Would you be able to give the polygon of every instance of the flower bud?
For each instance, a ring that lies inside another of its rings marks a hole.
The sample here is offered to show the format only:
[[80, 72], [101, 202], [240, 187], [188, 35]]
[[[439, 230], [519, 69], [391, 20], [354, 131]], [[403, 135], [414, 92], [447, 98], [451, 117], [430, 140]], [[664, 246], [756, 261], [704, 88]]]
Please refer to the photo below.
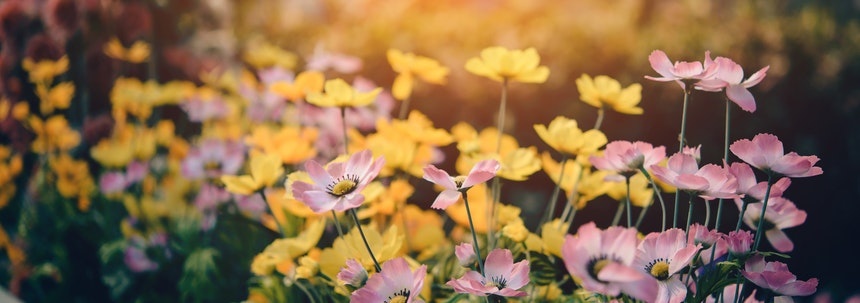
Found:
[[753, 240], [753, 236], [751, 232], [747, 231], [738, 231], [740, 232], [731, 231], [726, 238], [728, 244], [728, 248], [730, 252], [734, 255], [742, 255], [746, 254], [750, 251]]
[[346, 262], [346, 267], [342, 268], [340, 272], [337, 275], [337, 279], [348, 285], [355, 286], [353, 287], [361, 288], [365, 283], [368, 278], [368, 273], [360, 263], [354, 259], [348, 259]]
[[478, 260], [475, 254], [475, 251], [471, 243], [462, 243], [455, 247], [455, 254], [457, 257], [461, 266], [467, 267], [471, 265]]

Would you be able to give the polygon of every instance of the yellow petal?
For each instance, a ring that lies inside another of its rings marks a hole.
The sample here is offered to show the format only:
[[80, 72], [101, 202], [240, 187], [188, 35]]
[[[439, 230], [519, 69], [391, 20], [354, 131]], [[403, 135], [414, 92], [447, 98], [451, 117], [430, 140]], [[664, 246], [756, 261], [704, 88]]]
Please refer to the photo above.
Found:
[[514, 77], [512, 80], [524, 83], [542, 83], [546, 82], [550, 72], [546, 66], [541, 66], [533, 70], [527, 72], [521, 73]]
[[466, 70], [476, 75], [486, 77], [491, 79], [495, 81], [502, 82], [503, 78], [497, 74], [494, 70], [487, 66], [487, 64], [477, 58], [472, 58], [467, 61], [465, 66]]
[[408, 98], [411, 94], [413, 86], [414, 80], [410, 73], [401, 73], [396, 77], [392, 86], [392, 95], [398, 100], [404, 100]]
[[225, 185], [228, 192], [235, 193], [245, 195], [250, 195], [260, 189], [260, 187], [254, 180], [251, 176], [247, 175], [243, 175], [241, 176], [222, 176], [221, 180]]

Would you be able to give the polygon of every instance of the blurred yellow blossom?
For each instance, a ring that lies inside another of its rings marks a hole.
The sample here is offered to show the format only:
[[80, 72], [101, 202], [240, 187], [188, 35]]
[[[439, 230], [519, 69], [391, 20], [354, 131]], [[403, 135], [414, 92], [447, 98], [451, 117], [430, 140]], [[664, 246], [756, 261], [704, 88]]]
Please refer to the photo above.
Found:
[[22, 121], [26, 119], [29, 114], [29, 104], [26, 102], [17, 102], [12, 108], [11, 114], [12, 113], [13, 118], [19, 121]]
[[412, 252], [419, 252], [418, 260], [421, 260], [433, 255], [439, 248], [447, 242], [443, 228], [443, 223], [442, 219], [436, 211], [430, 210], [423, 210], [417, 206], [409, 204], [405, 206], [392, 217], [392, 224], [402, 229], [406, 235], [405, 243], [406, 242], [401, 253]]
[[437, 61], [423, 56], [419, 56], [412, 53], [405, 53], [396, 49], [389, 49], [387, 52], [387, 59], [393, 70], [398, 73], [392, 86], [392, 93], [395, 98], [399, 100], [404, 100], [410, 96], [414, 86], [415, 76], [426, 82], [436, 84], [445, 84], [449, 69], [443, 66]]
[[505, 225], [502, 229], [502, 234], [512, 240], [516, 242], [521, 242], [525, 241], [529, 234], [528, 229], [524, 225], [524, 224], [521, 220], [517, 220]]
[[249, 175], [231, 176], [222, 176], [221, 180], [225, 185], [229, 192], [246, 195], [251, 195], [258, 191], [271, 186], [280, 178], [284, 170], [280, 160], [277, 156], [252, 151], [250, 154], [249, 167]]
[[244, 53], [243, 60], [255, 68], [260, 69], [271, 67], [278, 67], [289, 70], [293, 70], [299, 58], [293, 53], [266, 42], [262, 42], [254, 46]]
[[620, 83], [614, 79], [604, 75], [596, 76], [593, 80], [588, 74], [584, 74], [576, 80], [576, 85], [582, 101], [594, 107], [601, 108], [608, 106], [620, 113], [635, 115], [639, 115], [643, 113], [643, 109], [637, 106], [641, 100], [641, 94], [642, 86], [637, 83], [632, 84], [626, 88], [622, 89]]
[[111, 90], [110, 97], [114, 111], [120, 111], [125, 112], [134, 116], [141, 120], [145, 120], [151, 115], [153, 107], [169, 104], [175, 104], [179, 101], [195, 91], [194, 85], [188, 82], [176, 81], [169, 82], [165, 84], [160, 84], [152, 80], [142, 82], [135, 78], [118, 78]]
[[23, 165], [23, 161], [21, 155], [13, 153], [12, 149], [6, 146], [0, 145], [0, 209], [5, 207], [14, 194], [16, 189], [14, 178], [22, 171]]
[[76, 131], [70, 128], [67, 120], [61, 116], [52, 116], [44, 121], [33, 115], [28, 121], [31, 128], [37, 136], [32, 143], [32, 150], [37, 153], [48, 153], [56, 151], [67, 151], [77, 146], [81, 140], [80, 134]]
[[546, 81], [550, 72], [546, 66], [539, 66], [540, 62], [540, 57], [534, 48], [529, 48], [525, 50], [511, 50], [498, 46], [483, 49], [478, 57], [469, 59], [465, 66], [466, 70], [476, 75], [486, 77], [499, 82], [508, 81], [513, 81], [527, 83], [542, 83]]
[[377, 88], [369, 92], [361, 92], [354, 88], [341, 78], [326, 81], [324, 85], [324, 93], [318, 93], [312, 92], [307, 94], [306, 98], [308, 103], [322, 107], [355, 107], [366, 106], [373, 102], [382, 90], [382, 88]]
[[266, 154], [278, 156], [283, 164], [297, 165], [316, 156], [317, 152], [314, 145], [318, 135], [318, 129], [310, 127], [285, 126], [274, 132], [267, 126], [257, 126], [252, 131], [250, 135], [245, 138], [245, 143], [250, 147], [258, 149]]
[[502, 135], [499, 155], [495, 153], [498, 140], [498, 130], [492, 127], [486, 128], [478, 134], [469, 124], [459, 123], [452, 128], [452, 135], [458, 142], [460, 153], [455, 165], [459, 174], [466, 175], [474, 164], [482, 160], [493, 158], [500, 161], [501, 167], [497, 174], [500, 178], [516, 181], [526, 180], [531, 175], [540, 169], [540, 160], [537, 155], [536, 147], [520, 148], [516, 139], [509, 135]]
[[[469, 205], [476, 233], [487, 233], [489, 223], [487, 215], [488, 213], [488, 188], [486, 183], [480, 183], [467, 190], [467, 194], [469, 199]], [[461, 196], [459, 201], [445, 209], [449, 217], [460, 226], [465, 228], [469, 228], [469, 220], [466, 213], [465, 205]], [[498, 202], [496, 205], [500, 205]]]
[[270, 91], [287, 99], [294, 102], [304, 99], [307, 94], [312, 93], [320, 93], [323, 89], [325, 77], [321, 72], [315, 71], [304, 71], [296, 76], [293, 82], [289, 83], [285, 81], [277, 81], [271, 84]]
[[569, 223], [562, 223], [560, 218], [556, 218], [551, 221], [544, 224], [541, 228], [541, 238], [543, 241], [544, 248], [546, 252], [562, 259], [561, 249], [568, 231]]
[[581, 165], [575, 161], [566, 161], [564, 164], [564, 171], [561, 177], [561, 183], [559, 183], [559, 175], [562, 174], [562, 168], [561, 163], [555, 161], [551, 156], [549, 152], [544, 152], [542, 155], [542, 166], [544, 171], [550, 179], [569, 195], [580, 180], [581, 173], [583, 169]]
[[[653, 197], [653, 189], [650, 188], [650, 184], [645, 176], [640, 172], [630, 177], [630, 193], [631, 205], [639, 207], [646, 207], [652, 204]], [[619, 182], [606, 182], [610, 185], [607, 191], [607, 195], [618, 201], [625, 201], [627, 198], [627, 187], [626, 182], [623, 181]]]
[[55, 61], [51, 60], [42, 60], [35, 62], [29, 57], [23, 59], [22, 66], [29, 74], [30, 81], [34, 83], [41, 83], [46, 84], [53, 80], [57, 76], [66, 72], [69, 67], [69, 60], [67, 56], [62, 56], [61, 58]]
[[72, 82], [62, 82], [49, 89], [44, 85], [36, 85], [36, 93], [40, 100], [40, 110], [42, 114], [50, 114], [56, 109], [66, 109], [69, 107], [75, 91], [75, 88]]
[[[324, 274], [330, 277], [335, 277], [342, 267], [344, 267], [348, 258], [356, 259], [366, 270], [371, 270], [374, 264], [361, 237], [357, 228], [353, 229], [339, 238], [335, 239], [331, 247], [323, 249], [320, 255], [320, 271]], [[397, 226], [391, 226], [382, 234], [374, 227], [366, 225], [363, 229], [367, 242], [373, 251], [377, 260], [382, 263], [398, 256], [403, 244], [404, 236]]]
[[542, 140], [552, 148], [567, 156], [582, 155], [589, 155], [597, 151], [599, 148], [607, 143], [607, 138], [601, 131], [593, 129], [584, 132], [578, 128], [576, 120], [570, 119], [562, 116], [558, 116], [552, 120], [548, 126], [540, 124], [535, 124], [534, 129]]
[[49, 165], [56, 178], [56, 187], [61, 196], [68, 198], [78, 198], [78, 208], [82, 211], [88, 210], [90, 195], [96, 188], [93, 180], [89, 173], [89, 169], [85, 161], [81, 161], [75, 160], [67, 154], [63, 153], [56, 157], [50, 158]]
[[118, 38], [115, 37], [106, 43], [103, 49], [105, 54], [110, 57], [118, 60], [127, 61], [133, 63], [140, 63], [145, 61], [149, 58], [151, 50], [149, 44], [143, 41], [136, 41], [128, 48], [124, 47]]

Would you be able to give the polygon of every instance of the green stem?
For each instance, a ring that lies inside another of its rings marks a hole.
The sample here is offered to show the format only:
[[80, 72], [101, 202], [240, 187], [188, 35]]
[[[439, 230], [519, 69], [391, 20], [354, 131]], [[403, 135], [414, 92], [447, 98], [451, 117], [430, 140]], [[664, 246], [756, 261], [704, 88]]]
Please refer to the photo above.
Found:
[[467, 217], [469, 221], [472, 236], [473, 240], [473, 247], [475, 251], [476, 255], [477, 262], [479, 267], [480, 272], [484, 277], [484, 271], [482, 258], [480, 252], [477, 236], [474, 225], [469, 205], [466, 191], [462, 191], [463, 198], [467, 213]]
[[627, 176], [625, 177], [626, 183], [626, 195], [627, 193], [626, 202], [627, 224], [627, 228], [632, 227], [632, 215], [631, 204], [632, 204], [630, 196], [630, 178], [631, 177]]
[[742, 223], [745, 212], [749, 203], [745, 200], [743, 200], [742, 205], [741, 211], [740, 211], [738, 219], [735, 230], [735, 232], [739, 231]]
[[648, 210], [654, 204], [652, 203], [642, 208], [642, 209], [640, 212], [635, 225], [635, 227], [638, 231], [638, 229], [644, 219], [645, 216]]
[[[678, 153], [682, 152], [685, 142], [686, 129], [687, 111], [691, 91], [689, 87], [692, 84], [687, 83], [685, 87], [684, 98], [683, 102], [682, 115], [681, 127], [679, 139], [679, 144]], [[673, 228], [677, 228], [678, 214], [680, 192], [676, 188], [675, 201], [675, 206], [673, 220]]]
[[501, 142], [503, 137], [504, 131], [504, 127], [506, 111], [507, 93], [507, 79], [503, 79], [502, 86], [500, 106], [498, 112], [497, 128], [498, 132], [496, 150], [496, 154], [500, 154]]
[[333, 218], [338, 234], [340, 238], [343, 238], [343, 233], [339, 220], [335, 211], [335, 210], [332, 209], [331, 211]]
[[343, 139], [344, 149], [344, 154], [347, 155], [349, 154], [349, 143], [347, 129], [346, 114], [345, 109], [346, 111], [346, 107], [340, 107], [341, 112], [342, 124]]
[[704, 201], [706, 208], [706, 216], [704, 224], [705, 228], [706, 228], [709, 226], [711, 213], [711, 209], [710, 202], [706, 200]]
[[602, 124], [604, 117], [605, 111], [603, 106], [601, 106], [598, 110], [598, 116], [596, 120], [594, 128], [595, 130], [599, 130]]
[[262, 198], [266, 207], [272, 215], [274, 219], [281, 237], [286, 237], [283, 227], [279, 221], [278, 222], [277, 217], [274, 212], [275, 210], [271, 208], [271, 207], [264, 192], [266, 190], [262, 189], [258, 191], [258, 192]]
[[764, 232], [762, 229], [764, 224], [766, 211], [768, 204], [770, 192], [773, 184], [773, 177], [774, 173], [768, 171], [768, 176], [767, 187], [761, 210], [761, 214], [758, 222], [753, 249], [753, 251], [757, 251], [761, 240], [762, 235]]
[[376, 258], [366, 238], [355, 210], [355, 208], [348, 210], [351, 214], [357, 228], [360, 234], [368, 252], [371, 258], [374, 263], [375, 268], [377, 272], [381, 272], [382, 270], [379, 263]]
[[554, 189], [547, 207], [538, 227], [538, 232], [539, 232], [544, 223], [545, 223], [553, 217], [555, 210], [562, 180], [564, 175], [565, 168], [568, 158], [567, 154], [562, 154], [561, 167], [557, 180], [556, 185]]
[[655, 183], [653, 179], [645, 168], [640, 168], [640, 170], [646, 177], [651, 185], [651, 186], [654, 191], [654, 193], [658, 198], [660, 202], [662, 213], [662, 219], [661, 232], [666, 231], [666, 212], [665, 203], [658, 187]]
[[686, 230], [689, 235], [689, 228], [691, 224], [692, 220], [693, 210], [693, 206], [692, 202], [693, 200], [693, 196], [694, 195], [690, 194], [690, 198], [688, 202], [688, 214], [686, 226], [685, 230]]
[[293, 284], [295, 285], [305, 294], [310, 301], [310, 303], [316, 303], [316, 301], [314, 298], [305, 286], [304, 286], [298, 281], [297, 281]]
[[408, 111], [410, 104], [411, 96], [408, 96], [407, 98], [402, 101], [399, 113], [398, 119], [403, 120], [407, 118]]
[[625, 204], [624, 202], [619, 201], [618, 207], [615, 214], [612, 222], [610, 226], [617, 226], [620, 221], [622, 213], [623, 213]]
[[[724, 157], [723, 157], [725, 165], [727, 165], [729, 151], [730, 131], [730, 119], [731, 111], [730, 100], [726, 99], [725, 114], [725, 125], [724, 148]], [[721, 224], [721, 220], [723, 207], [723, 200], [721, 197], [718, 201], [718, 205], [716, 218], [715, 225], [715, 230], [719, 231], [719, 228]]]

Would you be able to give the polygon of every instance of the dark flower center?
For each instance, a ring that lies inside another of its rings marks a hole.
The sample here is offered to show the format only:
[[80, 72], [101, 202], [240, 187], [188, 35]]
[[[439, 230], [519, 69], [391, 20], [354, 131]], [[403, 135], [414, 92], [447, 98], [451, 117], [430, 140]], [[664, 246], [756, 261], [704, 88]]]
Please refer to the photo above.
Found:
[[657, 279], [662, 281], [667, 279], [669, 276], [669, 265], [670, 261], [662, 258], [658, 258], [650, 262], [645, 266], [645, 270]]

